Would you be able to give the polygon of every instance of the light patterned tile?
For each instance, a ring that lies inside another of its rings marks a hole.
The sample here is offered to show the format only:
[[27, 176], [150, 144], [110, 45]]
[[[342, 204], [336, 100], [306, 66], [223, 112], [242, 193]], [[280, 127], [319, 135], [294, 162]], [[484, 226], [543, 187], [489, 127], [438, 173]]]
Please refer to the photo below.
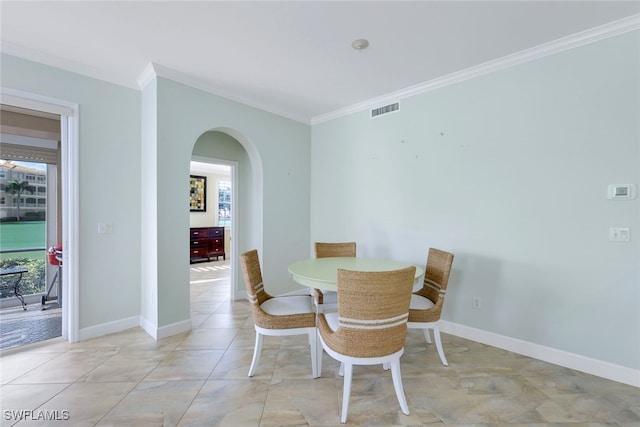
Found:
[[110, 410], [97, 426], [113, 425], [128, 426], [151, 425], [159, 425], [176, 426], [183, 415], [188, 409], [193, 400], [204, 384], [204, 381], [172, 381], [170, 382], [144, 382], [140, 383]]
[[181, 350], [173, 352], [160, 362], [144, 379], [144, 381], [167, 381], [190, 380], [206, 380], [210, 375], [221, 358], [224, 352], [221, 350]]
[[[311, 379], [310, 350], [306, 336], [265, 337], [261, 358], [253, 378], [247, 376], [253, 353], [255, 333], [248, 301], [230, 301], [227, 270], [214, 277], [202, 272], [191, 290], [193, 318], [191, 331], [155, 340], [140, 327], [74, 344], [53, 340], [0, 352], [2, 409], [68, 411], [71, 420], [58, 422], [65, 425], [134, 426], [262, 426], [299, 425], [325, 427], [340, 426], [343, 378], [338, 375], [339, 363], [323, 352], [321, 378]], [[355, 366], [347, 425], [421, 426], [425, 425], [515, 427], [562, 427], [568, 423], [585, 427], [617, 426], [622, 427], [640, 426], [640, 389], [589, 375], [447, 334], [441, 334], [449, 366], [442, 366], [434, 344], [427, 344], [420, 330], [409, 330], [401, 367], [405, 392], [411, 415], [401, 414], [389, 372], [379, 366]], [[42, 425], [50, 423], [30, 421], [17, 425]], [[0, 426], [10, 425], [14, 421], [2, 420]]]
[[269, 388], [269, 382], [264, 380], [247, 381], [243, 380], [209, 380], [204, 385], [180, 421], [178, 425], [182, 427], [191, 426], [195, 427], [206, 426], [223, 426], [248, 427], [259, 426], [265, 402]]

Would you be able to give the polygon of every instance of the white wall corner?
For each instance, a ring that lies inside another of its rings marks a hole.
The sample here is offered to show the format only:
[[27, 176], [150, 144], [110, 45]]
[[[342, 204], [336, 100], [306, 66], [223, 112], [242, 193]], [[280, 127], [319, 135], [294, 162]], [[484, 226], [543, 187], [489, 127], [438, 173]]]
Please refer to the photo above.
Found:
[[448, 321], [441, 321], [440, 328], [442, 332], [523, 355], [557, 365], [603, 378], [637, 387], [640, 387], [640, 371], [630, 368], [548, 347], [525, 341], [485, 331]]
[[142, 329], [153, 338], [157, 340], [158, 338], [157, 333], [158, 329], [156, 325], [141, 315], [139, 319], [139, 324]]
[[181, 333], [190, 331], [192, 328], [192, 322], [190, 318], [185, 320], [161, 327], [157, 329], [155, 338], [160, 339], [172, 336]]
[[157, 69], [156, 71], [157, 65], [151, 62], [145, 67], [145, 68], [141, 74], [137, 77], [136, 81], [140, 90], [142, 90], [154, 79], [158, 76]]

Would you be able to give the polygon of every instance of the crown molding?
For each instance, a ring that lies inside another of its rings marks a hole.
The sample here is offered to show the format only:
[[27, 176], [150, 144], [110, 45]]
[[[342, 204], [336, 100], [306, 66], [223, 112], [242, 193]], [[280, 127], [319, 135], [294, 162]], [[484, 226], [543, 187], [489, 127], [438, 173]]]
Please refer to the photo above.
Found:
[[261, 104], [249, 99], [238, 96], [207, 84], [200, 80], [183, 73], [161, 65], [156, 63], [149, 63], [145, 69], [140, 75], [137, 80], [140, 89], [144, 88], [150, 81], [157, 77], [161, 77], [224, 98], [251, 107], [289, 119], [306, 124], [310, 124], [309, 119], [305, 117], [296, 115], [283, 111], [275, 109], [270, 106]]
[[139, 89], [142, 90], [154, 79], [156, 78], [157, 74], [153, 63], [149, 63], [142, 72], [137, 78], [136, 81]]
[[503, 69], [528, 62], [618, 35], [640, 29], [640, 13], [629, 17], [571, 35], [563, 38], [490, 61], [394, 92], [371, 99], [331, 112], [313, 117], [311, 121], [311, 125], [317, 124], [389, 103], [471, 79]]
[[109, 72], [74, 61], [48, 54], [38, 50], [29, 48], [11, 42], [3, 41], [0, 44], [0, 52], [9, 55], [35, 62], [44, 65], [56, 68], [81, 75], [132, 89], [137, 89], [135, 82], [126, 76], [120, 74]]

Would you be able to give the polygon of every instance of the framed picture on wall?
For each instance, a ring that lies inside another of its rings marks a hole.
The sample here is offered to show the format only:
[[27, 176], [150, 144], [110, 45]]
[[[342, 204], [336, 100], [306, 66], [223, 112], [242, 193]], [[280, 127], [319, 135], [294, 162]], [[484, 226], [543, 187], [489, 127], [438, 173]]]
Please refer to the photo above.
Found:
[[190, 212], [206, 212], [206, 176], [202, 176], [190, 175]]

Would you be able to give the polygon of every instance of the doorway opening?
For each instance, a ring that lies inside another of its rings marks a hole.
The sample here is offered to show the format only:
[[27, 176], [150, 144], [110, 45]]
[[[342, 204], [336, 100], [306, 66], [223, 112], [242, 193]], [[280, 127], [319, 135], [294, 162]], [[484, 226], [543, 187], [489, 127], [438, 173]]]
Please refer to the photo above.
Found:
[[0, 299], [1, 317], [0, 336], [0, 348], [13, 348], [39, 341], [62, 336], [62, 288], [61, 284], [62, 252], [56, 253], [52, 263], [48, 253], [50, 248], [60, 248], [62, 234], [60, 180], [60, 166], [61, 119], [60, 115], [2, 104], [0, 108], [2, 112], [0, 140], [2, 154], [0, 160], [0, 268], [3, 272]]
[[[190, 165], [191, 199], [190, 222], [190, 267], [191, 287], [197, 286], [201, 288], [206, 285], [211, 287], [210, 291], [214, 291], [216, 287], [224, 286], [223, 292], [227, 293], [232, 301], [235, 296], [234, 287], [234, 261], [232, 248], [235, 212], [234, 206], [235, 200], [234, 194], [235, 186], [236, 162], [193, 156]], [[192, 308], [195, 302], [192, 292]]]
[[[59, 118], [59, 130], [57, 160], [55, 171], [57, 195], [55, 209], [57, 217], [55, 227], [48, 227], [56, 230], [56, 235], [52, 242], [61, 243], [64, 249], [60, 257], [64, 265], [60, 289], [62, 308], [62, 320], [61, 335], [64, 340], [76, 343], [79, 339], [79, 287], [78, 282], [79, 270], [78, 251], [79, 235], [79, 173], [78, 162], [79, 108], [78, 104], [35, 94], [0, 87], [3, 106], [30, 110], [32, 114], [53, 114]], [[51, 168], [47, 166], [47, 180], [54, 181], [48, 177]], [[38, 295], [41, 304], [43, 295]], [[6, 132], [4, 126], [1, 132]], [[51, 212], [46, 214], [51, 217]], [[55, 162], [43, 162], [49, 164]]]

